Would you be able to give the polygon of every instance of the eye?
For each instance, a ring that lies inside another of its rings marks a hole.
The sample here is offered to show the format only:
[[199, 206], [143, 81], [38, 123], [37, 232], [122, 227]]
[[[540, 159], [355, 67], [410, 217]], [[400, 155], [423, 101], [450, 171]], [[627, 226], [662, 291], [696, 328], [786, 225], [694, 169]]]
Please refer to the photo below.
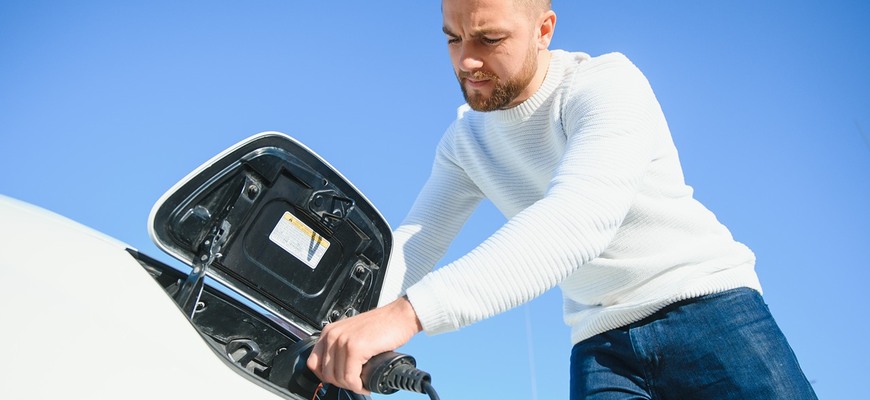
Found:
[[482, 39], [481, 39], [484, 44], [492, 46], [492, 45], [496, 45], [500, 43], [505, 39], [500, 37], [498, 38], [482, 37]]
[[445, 32], [447, 40], [448, 45], [458, 44], [461, 40], [462, 39], [458, 36]]

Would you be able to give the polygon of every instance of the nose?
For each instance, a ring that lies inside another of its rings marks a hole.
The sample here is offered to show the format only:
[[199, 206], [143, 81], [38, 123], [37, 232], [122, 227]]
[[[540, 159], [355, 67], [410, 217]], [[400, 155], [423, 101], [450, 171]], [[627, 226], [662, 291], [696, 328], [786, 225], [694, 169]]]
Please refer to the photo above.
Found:
[[480, 69], [483, 65], [483, 61], [478, 52], [476, 52], [473, 45], [465, 43], [468, 41], [461, 43], [458, 53], [458, 67], [461, 71], [468, 72], [472, 72]]

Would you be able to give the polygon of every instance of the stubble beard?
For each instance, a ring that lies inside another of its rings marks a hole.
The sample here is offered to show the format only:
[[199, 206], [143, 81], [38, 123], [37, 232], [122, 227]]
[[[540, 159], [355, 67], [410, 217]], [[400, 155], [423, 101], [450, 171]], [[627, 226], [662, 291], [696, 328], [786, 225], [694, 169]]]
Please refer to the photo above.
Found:
[[[475, 111], [486, 112], [505, 109], [517, 98], [533, 79], [537, 69], [537, 61], [535, 49], [533, 47], [525, 59], [520, 72], [504, 81], [494, 74], [483, 70], [479, 70], [472, 73], [459, 71], [457, 77], [464, 97], [468, 105]], [[467, 78], [471, 78], [475, 80], [489, 79], [494, 82], [492, 93], [488, 96], [477, 90], [467, 90], [463, 81]]]

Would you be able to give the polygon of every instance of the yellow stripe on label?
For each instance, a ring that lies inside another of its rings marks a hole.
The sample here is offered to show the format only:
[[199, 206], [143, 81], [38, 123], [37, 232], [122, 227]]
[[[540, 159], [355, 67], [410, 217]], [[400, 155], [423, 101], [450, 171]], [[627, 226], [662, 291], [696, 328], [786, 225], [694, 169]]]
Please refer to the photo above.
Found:
[[316, 242], [319, 245], [324, 245], [328, 247], [329, 245], [322, 236], [318, 234], [312, 229], [302, 222], [289, 212], [285, 212], [283, 216], [284, 219], [290, 222], [306, 235]]
[[287, 210], [279, 220], [269, 236], [271, 241], [304, 263], [312, 269], [316, 269], [331, 243]]

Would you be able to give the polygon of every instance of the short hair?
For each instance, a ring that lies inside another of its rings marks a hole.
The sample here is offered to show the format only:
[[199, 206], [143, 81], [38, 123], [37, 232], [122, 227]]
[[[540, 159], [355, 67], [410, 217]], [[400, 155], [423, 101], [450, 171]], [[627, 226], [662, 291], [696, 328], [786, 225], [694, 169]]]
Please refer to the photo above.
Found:
[[514, 0], [516, 5], [519, 7], [523, 7], [532, 12], [538, 13], [551, 10], [552, 6], [551, 0]]

